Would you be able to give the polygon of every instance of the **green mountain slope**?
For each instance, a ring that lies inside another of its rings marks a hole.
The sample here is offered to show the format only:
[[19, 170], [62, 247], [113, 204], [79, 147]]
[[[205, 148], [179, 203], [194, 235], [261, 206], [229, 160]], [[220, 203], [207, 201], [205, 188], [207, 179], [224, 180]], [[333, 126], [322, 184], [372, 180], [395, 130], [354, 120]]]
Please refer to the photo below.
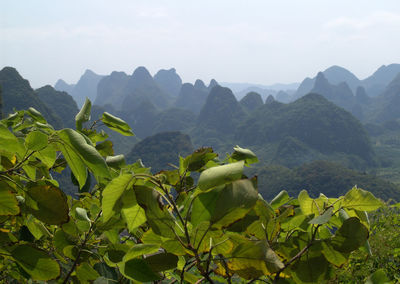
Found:
[[[309, 94], [290, 104], [285, 104], [277, 102], [266, 104], [255, 111], [245, 120], [238, 127], [235, 134], [235, 140], [239, 142], [241, 146], [249, 147], [253, 146], [260, 150], [267, 145], [278, 145], [279, 152], [297, 152], [289, 149], [293, 147], [327, 155], [337, 154], [354, 155], [358, 157], [369, 164], [373, 164], [374, 154], [368, 136], [359, 121], [346, 111], [332, 103], [320, 95], [314, 94]], [[277, 149], [274, 154], [271, 155], [276, 157]], [[305, 162], [300, 160], [299, 163]]]

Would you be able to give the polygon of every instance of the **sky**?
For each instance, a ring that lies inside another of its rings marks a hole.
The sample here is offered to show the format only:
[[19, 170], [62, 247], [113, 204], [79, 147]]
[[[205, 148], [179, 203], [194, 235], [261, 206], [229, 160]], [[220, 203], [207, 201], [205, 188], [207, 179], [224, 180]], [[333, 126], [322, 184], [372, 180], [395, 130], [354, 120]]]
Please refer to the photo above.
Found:
[[69, 83], [76, 83], [87, 68], [105, 76], [115, 70], [131, 74], [137, 66], [145, 66], [153, 75], [160, 69], [168, 69], [174, 67], [185, 82], [193, 82], [199, 78], [207, 82], [213, 78], [221, 82], [244, 82], [264, 84], [299, 82], [333, 65], [338, 65], [348, 69], [361, 79], [370, 75], [381, 65], [400, 62], [400, 2], [396, 0], [373, 1], [353, 0], [206, 0], [199, 1], [187, 0], [116, 0], [112, 1], [70, 0], [18, 0], [12, 1], [0, 0], [2, 8], [0, 12], [0, 70], [5, 66], [14, 66], [35, 88], [48, 84], [53, 85], [60, 77]]

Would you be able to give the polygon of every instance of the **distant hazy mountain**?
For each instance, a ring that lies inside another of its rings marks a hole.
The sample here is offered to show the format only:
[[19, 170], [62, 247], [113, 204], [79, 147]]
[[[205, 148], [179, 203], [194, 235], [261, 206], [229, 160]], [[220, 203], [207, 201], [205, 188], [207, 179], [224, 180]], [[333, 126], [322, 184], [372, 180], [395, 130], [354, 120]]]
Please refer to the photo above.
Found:
[[48, 85], [35, 90], [39, 98], [62, 119], [63, 125], [64, 127], [75, 128], [75, 116], [79, 110], [76, 103], [73, 98], [69, 94], [65, 92], [57, 91], [49, 85]]
[[160, 88], [156, 83], [146, 68], [141, 66], [141, 67], [136, 68], [132, 75], [129, 78], [125, 86], [121, 89], [122, 97], [122, 104], [121, 109], [124, 111], [131, 111], [136, 108], [143, 102], [148, 100], [150, 102], [156, 107], [161, 109], [165, 109], [170, 103], [171, 99], [167, 93], [163, 92]]
[[292, 96], [287, 92], [283, 91], [279, 91], [275, 96], [276, 100], [280, 102], [287, 103], [288, 103], [292, 100]]
[[[346, 82], [347, 84], [353, 92], [356, 92], [357, 87], [362, 86], [365, 90], [368, 95], [372, 97], [378, 96], [384, 89], [395, 77], [400, 71], [400, 64], [391, 64], [387, 66], [383, 65], [369, 77], [363, 80], [358, 79], [355, 75], [346, 69], [342, 67], [338, 66], [332, 66], [328, 68], [322, 72], [326, 79], [332, 84], [336, 85], [342, 82]], [[297, 90], [294, 96], [295, 98], [299, 98], [304, 95], [311, 91], [315, 83], [316, 77], [312, 78], [305, 78], [300, 85]]]
[[122, 90], [126, 85], [129, 79], [129, 77], [126, 73], [122, 72], [113, 71], [110, 75], [103, 77], [99, 82], [97, 86], [97, 95], [95, 100], [95, 104], [103, 106], [108, 104], [112, 105], [116, 109], [121, 109], [122, 105], [123, 97], [124, 95]]
[[355, 102], [355, 98], [349, 86], [345, 81], [341, 81], [340, 83], [332, 84], [326, 79], [324, 73], [319, 72], [315, 80], [313, 88], [310, 92], [319, 94], [323, 96], [333, 103], [350, 111], [354, 105]]
[[55, 86], [55, 89], [61, 91], [65, 91], [69, 93], [74, 99], [79, 107], [83, 104], [87, 96], [93, 103], [95, 101], [97, 94], [97, 86], [99, 82], [103, 77], [102, 75], [99, 75], [88, 69], [84, 73], [80, 78], [78, 82], [74, 85], [67, 85], [63, 80], [58, 80]]
[[0, 84], [0, 119], [4, 118], [3, 117], [3, 103], [2, 92], [2, 88]]
[[249, 88], [254, 87], [261, 89], [271, 90], [275, 91], [286, 90], [295, 90], [299, 87], [300, 83], [292, 83], [284, 84], [278, 83], [270, 85], [257, 84], [247, 83], [224, 82], [223, 82], [220, 82], [220, 85], [231, 89], [233, 93], [237, 93]]
[[[322, 73], [329, 83], [336, 85], [341, 84], [339, 83], [345, 82], [350, 88], [354, 93], [357, 87], [361, 85], [360, 80], [352, 73], [346, 69], [342, 67], [338, 66], [332, 66], [323, 71]], [[304, 95], [312, 91], [313, 86], [314, 87], [317, 77], [320, 72], [319, 72], [316, 77], [312, 78], [307, 78], [303, 80], [295, 94], [295, 98], [299, 98]]]
[[198, 114], [205, 103], [209, 92], [207, 88], [202, 82], [196, 80], [197, 84], [193, 85], [190, 83], [184, 83], [181, 88], [178, 96], [176, 100], [174, 105], [179, 108], [185, 109], [193, 112], [194, 113]]
[[178, 132], [162, 132], [146, 138], [135, 145], [131, 151], [126, 156], [128, 162], [132, 163], [139, 159], [141, 159], [145, 166], [151, 166], [153, 174], [165, 169], [172, 169], [168, 164], [173, 164], [177, 165], [179, 161], [179, 155], [184, 156], [189, 154], [194, 150], [189, 136]]
[[363, 85], [366, 89], [369, 95], [374, 97], [377, 96], [384, 91], [385, 87], [400, 73], [400, 64], [391, 64], [387, 66], [383, 65], [375, 71], [372, 75], [367, 78], [363, 80]]
[[75, 84], [69, 84], [64, 81], [65, 80], [59, 79], [54, 86], [54, 90], [55, 89], [59, 91], [63, 91], [66, 92], [70, 94], [72, 93], [73, 89], [75, 86]]
[[285, 160], [293, 166], [302, 163], [308, 159], [312, 159], [312, 153], [316, 155], [314, 159], [320, 154], [331, 155], [335, 153], [342, 153], [348, 155], [354, 155], [368, 163], [372, 162], [374, 155], [367, 134], [358, 120], [349, 113], [330, 102], [321, 95], [309, 94], [294, 102], [287, 104], [276, 102], [265, 104], [256, 110], [240, 124], [236, 131], [235, 140], [245, 147], [262, 147], [266, 150], [270, 149], [270, 158], [279, 161]]
[[0, 84], [2, 88], [3, 110], [3, 114], [5, 115], [13, 113], [14, 109], [19, 110], [25, 110], [32, 107], [39, 111], [48, 121], [52, 125], [57, 128], [61, 128], [63, 124], [61, 118], [41, 100], [31, 87], [28, 80], [25, 79], [19, 74], [15, 68], [11, 67], [4, 67], [0, 72]]
[[384, 90], [382, 94], [377, 98], [378, 104], [377, 110], [374, 121], [380, 123], [400, 118], [400, 72], [390, 83]]
[[153, 130], [153, 135], [160, 132], [173, 131], [183, 131], [191, 128], [195, 125], [197, 116], [191, 111], [177, 108], [171, 108], [164, 110], [157, 114], [154, 125]]
[[250, 92], [239, 101], [240, 105], [249, 113], [253, 111], [264, 104], [261, 95], [255, 92]]
[[207, 98], [206, 102], [200, 112], [197, 122], [198, 126], [213, 130], [219, 133], [226, 134], [232, 134], [234, 131], [238, 122], [246, 116], [245, 113], [238, 102], [230, 89], [219, 86], [215, 86], [211, 91]]
[[154, 80], [161, 89], [172, 97], [177, 97], [181, 88], [182, 84], [182, 81], [180, 77], [176, 72], [175, 68], [172, 68], [168, 70], [163, 69], [159, 70], [154, 76]]

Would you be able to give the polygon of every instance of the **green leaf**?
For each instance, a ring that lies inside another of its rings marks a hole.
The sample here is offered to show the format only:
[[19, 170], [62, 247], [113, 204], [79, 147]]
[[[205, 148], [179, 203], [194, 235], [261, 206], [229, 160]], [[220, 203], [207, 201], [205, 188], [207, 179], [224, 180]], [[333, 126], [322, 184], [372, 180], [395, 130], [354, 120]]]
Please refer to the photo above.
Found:
[[178, 258], [176, 255], [169, 253], [160, 253], [158, 254], [154, 254], [145, 258], [145, 261], [154, 272], [160, 272], [176, 268], [178, 260]]
[[146, 262], [145, 260], [141, 259], [131, 259], [126, 262], [122, 264], [120, 268], [120, 272], [126, 277], [130, 279], [145, 282], [160, 280], [161, 278], [161, 274], [154, 272]]
[[0, 124], [0, 149], [4, 150], [11, 153], [17, 153], [21, 159], [24, 157], [26, 151], [24, 145], [21, 143], [19, 141], [3, 124]]
[[199, 149], [198, 149], [190, 155], [185, 158], [181, 158], [180, 167], [180, 173], [183, 174], [186, 170], [191, 171], [195, 171], [199, 170], [207, 164], [207, 162], [219, 156], [215, 153], [214, 153], [212, 148], [208, 147], [204, 147]]
[[132, 136], [134, 135], [132, 131], [130, 126], [124, 121], [121, 119], [106, 112], [104, 112], [102, 116], [101, 120], [106, 126], [115, 131], [125, 136]]
[[91, 108], [91, 104], [90, 100], [86, 97], [85, 103], [83, 105], [81, 109], [75, 117], [76, 124], [76, 128], [78, 131], [82, 130], [82, 123], [90, 120]]
[[309, 224], [317, 224], [321, 225], [327, 223], [331, 218], [333, 214], [333, 207], [330, 207], [329, 209], [325, 211], [322, 215], [319, 215], [315, 217], [311, 220], [310, 219]]
[[48, 144], [48, 140], [47, 135], [39, 131], [32, 131], [26, 136], [25, 143], [26, 148], [33, 151], [39, 151], [45, 148]]
[[123, 258], [123, 261], [126, 262], [131, 259], [135, 258], [148, 254], [152, 254], [158, 251], [160, 247], [159, 245], [153, 244], [136, 244], [127, 252]]
[[199, 178], [198, 185], [201, 190], [205, 190], [221, 185], [237, 180], [241, 178], [243, 173], [244, 161], [240, 161], [238, 162], [229, 164], [210, 168], [202, 172]]
[[56, 150], [55, 150], [53, 145], [52, 144], [48, 144], [47, 147], [41, 150], [34, 153], [33, 156], [37, 158], [42, 161], [42, 163], [46, 165], [48, 167], [46, 168], [51, 168], [54, 164], [56, 160]]
[[20, 213], [20, 209], [18, 205], [18, 202], [15, 196], [10, 189], [7, 183], [3, 181], [0, 181], [0, 215], [16, 215]]
[[122, 174], [111, 181], [107, 185], [102, 194], [102, 202], [103, 218], [103, 222], [107, 222], [113, 215], [118, 213], [114, 211], [114, 207], [124, 192], [132, 186], [132, 182], [135, 178], [130, 174]]
[[[111, 177], [108, 167], [102, 157], [93, 146], [88, 144], [83, 136], [77, 132], [71, 129], [66, 128], [58, 132], [59, 137], [61, 138], [65, 145], [75, 152], [81, 159], [87, 167], [91, 169], [96, 176], [99, 176], [109, 178]], [[84, 181], [82, 185], [77, 176], [80, 186], [84, 186]], [[84, 180], [86, 181], [86, 176]]]
[[285, 204], [291, 200], [290, 196], [289, 195], [286, 190], [282, 190], [271, 202], [270, 204], [273, 209], [277, 209], [281, 206]]
[[284, 267], [284, 265], [276, 254], [268, 245], [266, 241], [250, 241], [248, 240], [238, 245], [236, 249], [232, 252], [232, 257], [227, 264], [228, 268], [236, 273], [240, 276], [246, 279], [254, 279], [264, 275], [266, 275], [277, 272]]
[[113, 168], [117, 168], [117, 169], [122, 167], [122, 166], [126, 165], [125, 159], [124, 155], [120, 154], [121, 155], [111, 156], [107, 156], [106, 158], [106, 162], [108, 166]]
[[302, 190], [299, 194], [298, 199], [299, 204], [303, 214], [308, 215], [315, 214], [316, 216], [323, 212], [324, 210], [325, 201], [321, 198], [315, 199], [310, 198], [306, 190]]
[[361, 211], [373, 211], [379, 208], [383, 205], [381, 201], [378, 199], [371, 193], [362, 189], [360, 189], [356, 187], [355, 187], [345, 194], [342, 205], [343, 207], [350, 208]]
[[367, 228], [362, 224], [361, 224], [359, 219], [355, 217], [350, 218], [345, 220], [340, 228], [332, 239], [332, 245], [334, 249], [340, 252], [350, 253], [358, 248], [363, 245], [364, 245], [368, 238], [369, 233]]
[[176, 227], [175, 225], [176, 221], [168, 210], [160, 201], [161, 197], [159, 193], [155, 190], [151, 188], [144, 186], [135, 186], [134, 188], [138, 204], [145, 210], [146, 218], [148, 223], [152, 229], [155, 234], [169, 238], [174, 238], [176, 233]]
[[365, 283], [366, 284], [387, 284], [392, 283], [388, 277], [387, 277], [385, 272], [384, 269], [379, 269], [369, 276]]
[[251, 150], [242, 148], [237, 145], [238, 146], [234, 147], [234, 151], [231, 157], [235, 160], [238, 161], [244, 160], [246, 163], [247, 164], [257, 163], [258, 162], [258, 158], [257, 157]]
[[342, 253], [334, 249], [330, 243], [331, 242], [324, 241], [326, 242], [322, 242], [322, 249], [321, 251], [322, 253], [329, 262], [337, 266], [340, 266], [347, 262], [347, 258]]
[[55, 260], [51, 259], [49, 255], [45, 252], [41, 250], [35, 248], [28, 245], [18, 245], [11, 253], [12, 256], [16, 261], [23, 269], [27, 273], [31, 276], [33, 280], [41, 280], [45, 281], [57, 278], [60, 273], [60, 268], [58, 264]]
[[31, 200], [29, 207], [30, 212], [38, 219], [48, 224], [53, 225], [57, 225], [62, 224], [68, 222], [69, 218], [69, 210], [66, 196], [60, 189], [56, 187], [49, 181], [42, 180], [37, 182], [31, 182], [27, 184], [27, 195]]
[[75, 210], [77, 219], [84, 221], [91, 222], [91, 221], [88, 216], [87, 213], [86, 209], [80, 207], [76, 207]]
[[106, 141], [99, 143], [95, 146], [96, 150], [103, 156], [112, 156], [114, 155], [113, 144], [111, 141], [107, 140]]
[[27, 112], [35, 121], [45, 124], [48, 122], [46, 120], [41, 113], [34, 108], [32, 107], [30, 107], [27, 111]]
[[97, 279], [100, 276], [97, 271], [93, 268], [88, 263], [84, 262], [76, 267], [76, 273], [77, 277], [81, 283], [89, 283], [92, 279], [92, 281]]
[[61, 151], [73, 174], [79, 184], [79, 187], [82, 188], [85, 186], [87, 178], [87, 170], [82, 158], [81, 158], [79, 154], [77, 154], [73, 148], [67, 145], [61, 144], [63, 143], [58, 143], [59, 150]]
[[135, 193], [133, 189], [129, 189], [129, 190], [125, 192], [122, 198], [122, 204], [121, 213], [127, 225], [128, 231], [132, 232], [146, 221], [146, 217], [145, 212], [143, 208], [138, 205], [136, 198]]
[[244, 217], [251, 209], [255, 204], [258, 199], [258, 191], [255, 189], [251, 180], [245, 179], [243, 180], [239, 180], [227, 185], [216, 188], [210, 191], [199, 194], [193, 203], [191, 218], [191, 222], [195, 226], [205, 221], [209, 221], [214, 224], [218, 222], [219, 226], [226, 226]]
[[296, 283], [325, 283], [325, 281], [329, 276], [329, 264], [323, 255], [318, 256], [310, 256], [306, 257], [304, 256], [291, 267], [292, 272], [291, 275], [293, 279]]

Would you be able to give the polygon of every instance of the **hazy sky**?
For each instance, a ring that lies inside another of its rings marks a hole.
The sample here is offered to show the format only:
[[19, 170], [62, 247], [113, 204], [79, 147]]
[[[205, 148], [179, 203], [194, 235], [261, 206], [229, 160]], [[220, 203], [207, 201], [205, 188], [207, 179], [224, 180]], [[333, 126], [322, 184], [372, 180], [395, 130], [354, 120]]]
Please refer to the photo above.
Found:
[[6, 66], [13, 66], [36, 87], [46, 84], [54, 84], [57, 79], [62, 78], [70, 83], [75, 83], [87, 68], [99, 74], [109, 74], [112, 70], [124, 71], [131, 74], [137, 66], [146, 66], [152, 74], [163, 68], [175, 67], [184, 81], [192, 82], [197, 78], [207, 81], [214, 77], [218, 81], [259, 83], [264, 84], [296, 82], [332, 65], [340, 65], [350, 70], [361, 79], [369, 75], [383, 64], [400, 63], [400, 0], [379, 1], [349, 0], [206, 0], [199, 1], [185, 0], [146, 0], [106, 1], [0, 0], [2, 4], [0, 14], [0, 69]]

